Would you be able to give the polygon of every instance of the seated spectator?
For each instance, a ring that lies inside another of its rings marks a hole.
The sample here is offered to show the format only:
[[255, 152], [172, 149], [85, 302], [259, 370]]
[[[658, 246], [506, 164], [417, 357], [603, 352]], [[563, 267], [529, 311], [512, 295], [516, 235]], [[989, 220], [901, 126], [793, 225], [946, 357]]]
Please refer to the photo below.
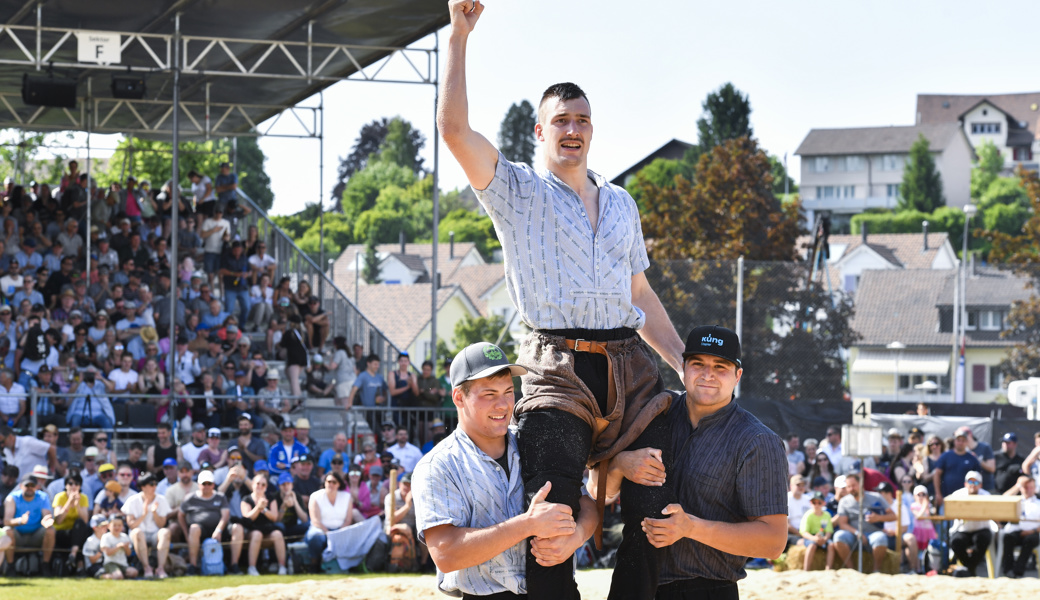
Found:
[[284, 397], [279, 387], [279, 374], [277, 370], [268, 369], [265, 377], [266, 385], [257, 392], [257, 409], [264, 417], [277, 425], [292, 425], [288, 415], [290, 407], [290, 400]]
[[317, 471], [319, 476], [331, 470], [331, 460], [334, 455], [339, 454], [341, 461], [344, 458], [348, 444], [348, 439], [345, 432], [341, 431], [335, 434], [332, 439], [332, 448], [324, 451], [319, 455], [317, 466]]
[[10, 464], [6, 464], [0, 471], [0, 498], [5, 498], [13, 491], [18, 488], [19, 473], [19, 469], [16, 465]]
[[[837, 529], [834, 537], [835, 551], [845, 567], [851, 567], [850, 561], [853, 550], [861, 548], [861, 542], [867, 542], [872, 547], [874, 563], [874, 572], [879, 572], [888, 548], [888, 538], [883, 529], [882, 523], [896, 518], [891, 508], [879, 494], [862, 490], [860, 477], [856, 472], [845, 475], [844, 487], [848, 493], [838, 503]], [[864, 531], [860, 531], [857, 527], [860, 516], [860, 499], [862, 497]]]
[[269, 453], [267, 463], [272, 474], [276, 476], [289, 471], [291, 462], [294, 457], [307, 454], [307, 448], [298, 442], [295, 437], [295, 429], [293, 423], [285, 418], [280, 429], [280, 440], [273, 445]]
[[370, 480], [362, 480], [362, 471], [360, 467], [352, 464], [347, 474], [348, 488], [352, 497], [356, 499], [356, 506], [364, 519], [383, 514], [383, 507], [380, 496], [380, 487], [378, 481], [373, 485]]
[[[147, 579], [154, 577], [164, 580], [167, 576], [164, 568], [170, 548], [170, 531], [166, 526], [167, 518], [172, 511], [166, 497], [156, 494], [157, 480], [153, 474], [145, 473], [139, 479], [140, 492], [131, 496], [123, 505], [122, 511], [127, 519], [134, 548], [143, 568], [143, 576]], [[157, 568], [153, 571], [149, 558], [149, 548], [155, 548], [157, 555]]]
[[239, 562], [244, 536], [243, 527], [237, 523], [230, 524], [230, 509], [226, 496], [216, 493], [213, 475], [211, 471], [201, 471], [198, 477], [199, 490], [188, 496], [181, 504], [178, 514], [181, 529], [187, 532], [189, 555], [188, 575], [199, 575], [198, 558], [202, 538], [211, 538], [221, 542], [230, 542], [231, 552], [230, 574], [240, 574]]
[[157, 486], [156, 493], [165, 497], [165, 495], [170, 486], [174, 484], [178, 481], [177, 458], [167, 458], [163, 460], [161, 467], [161, 476]]
[[375, 443], [371, 441], [365, 441], [362, 445], [362, 451], [355, 456], [354, 461], [362, 470], [362, 475], [367, 479], [369, 473], [369, 469], [373, 466], [381, 466], [382, 462], [379, 455], [376, 451]]
[[322, 355], [318, 353], [313, 356], [310, 364], [306, 369], [306, 392], [308, 396], [316, 398], [323, 398], [330, 397], [335, 384], [331, 382], [327, 382], [327, 373]]
[[403, 427], [398, 427], [396, 431], [396, 444], [386, 448], [386, 451], [393, 455], [396, 461], [400, 463], [406, 472], [411, 473], [415, 466], [423, 456], [422, 451], [417, 447], [409, 442], [409, 433], [407, 428]]
[[200, 463], [199, 458], [203, 450], [207, 447], [206, 442], [207, 428], [202, 422], [197, 422], [193, 425], [190, 440], [180, 447], [180, 454], [182, 458], [190, 464], [193, 470], [197, 472], [200, 468]]
[[199, 485], [194, 479], [193, 467], [186, 460], [181, 460], [176, 464], [177, 479], [176, 483], [170, 484], [165, 492], [165, 496], [170, 506], [172, 512], [167, 518], [168, 526], [171, 530], [171, 539], [176, 541], [188, 533], [180, 528], [180, 507], [184, 500], [199, 490]]
[[[985, 559], [985, 554], [992, 541], [991, 521], [966, 521], [957, 519], [953, 521], [950, 531], [950, 546], [962, 566], [955, 569], [954, 576], [975, 577], [977, 568]], [[952, 498], [963, 497], [975, 495], [988, 496], [989, 492], [982, 488], [982, 477], [979, 472], [972, 470], [965, 475], [963, 487], [950, 493], [947, 497]], [[958, 444], [962, 436], [958, 436], [954, 442]]]
[[[428, 552], [423, 544], [416, 544], [417, 537], [415, 509], [412, 496], [411, 481], [411, 472], [405, 472], [400, 478], [396, 489], [393, 494], [387, 494], [384, 503], [384, 510], [385, 514], [384, 529], [392, 546], [396, 537], [401, 536], [408, 540], [408, 546], [416, 547], [417, 551], [418, 564], [425, 564]], [[391, 497], [394, 501], [391, 507]]]
[[108, 522], [107, 517], [100, 515], [93, 515], [90, 520], [90, 527], [93, 531], [92, 535], [88, 537], [83, 546], [83, 558], [84, 574], [88, 577], [99, 577], [103, 572], [103, 563], [104, 555], [101, 551], [100, 544], [102, 538], [108, 531]]
[[239, 415], [237, 424], [239, 435], [234, 441], [235, 448], [241, 453], [243, 465], [251, 472], [256, 461], [264, 460], [268, 454], [269, 449], [265, 446], [263, 441], [258, 436], [253, 434], [254, 424], [254, 418], [252, 414], [248, 412], [244, 412]]
[[199, 453], [198, 460], [200, 464], [205, 463], [209, 463], [215, 470], [225, 466], [228, 461], [228, 452], [220, 448], [221, 429], [214, 427], [208, 430], [207, 437], [207, 446]]
[[291, 541], [302, 540], [309, 528], [309, 515], [307, 511], [307, 505], [293, 489], [293, 477], [288, 473], [282, 473], [277, 480], [278, 491], [277, 498], [279, 505], [278, 526], [283, 530], [285, 539]]
[[307, 449], [307, 454], [310, 458], [312, 463], [318, 461], [322, 453], [320, 446], [316, 439], [310, 436], [311, 425], [307, 418], [298, 418], [295, 423], [295, 436], [298, 442]]
[[100, 544], [101, 551], [104, 555], [103, 573], [99, 577], [103, 579], [120, 580], [126, 578], [135, 579], [138, 575], [137, 570], [129, 565], [128, 558], [133, 552], [130, 537], [124, 532], [124, 524], [121, 516], [115, 516], [108, 519], [108, 532], [102, 536]]
[[72, 401], [68, 409], [67, 420], [71, 427], [97, 427], [109, 432], [113, 429], [115, 421], [114, 411], [107, 394], [108, 389], [105, 378], [101, 376], [95, 367], [91, 365], [86, 368], [81, 381], [75, 391], [77, 395]]
[[21, 429], [25, 428], [27, 424], [27, 394], [25, 388], [14, 380], [13, 372], [7, 368], [2, 368], [0, 372], [0, 419], [9, 426]]
[[274, 290], [271, 286], [271, 277], [266, 273], [260, 277], [259, 282], [251, 286], [250, 293], [251, 310], [248, 321], [244, 322], [247, 331], [258, 332], [265, 331], [274, 314], [273, 296]]
[[82, 486], [82, 478], [78, 472], [70, 472], [64, 479], [64, 489], [53, 497], [52, 504], [56, 544], [57, 548], [68, 551], [70, 565], [75, 565], [79, 558], [79, 553], [90, 534], [89, 519], [89, 502], [87, 496], [81, 492]]
[[279, 520], [278, 500], [269, 500], [266, 495], [268, 484], [266, 476], [260, 474], [253, 477], [252, 484], [252, 493], [241, 500], [242, 522], [249, 537], [248, 566], [247, 575], [259, 576], [256, 566], [262, 544], [266, 538], [273, 546], [279, 567], [278, 575], [286, 575], [286, 549], [283, 534], [276, 526]]
[[811, 509], [803, 515], [799, 529], [802, 542], [806, 549], [803, 567], [806, 571], [810, 570], [817, 548], [826, 549], [827, 554], [825, 570], [832, 570], [835, 548], [831, 541], [834, 533], [834, 529], [830, 514], [824, 510], [825, 500], [821, 492], [813, 492], [810, 496]]
[[241, 463], [240, 456], [236, 448], [229, 453], [229, 465], [214, 471], [214, 479], [219, 493], [223, 495], [228, 499], [232, 517], [238, 522], [242, 517], [240, 506], [241, 500], [251, 492], [252, 483], [245, 468]]
[[354, 514], [353, 501], [341, 477], [334, 473], [328, 473], [323, 480], [324, 488], [312, 494], [308, 506], [310, 525], [305, 537], [312, 563], [311, 567], [316, 573], [322, 559], [322, 554], [326, 547], [328, 533], [352, 525]]
[[[1040, 544], [1040, 500], [1036, 496], [1036, 481], [1025, 475], [1019, 477], [1017, 484], [1007, 491], [1003, 495], [1022, 495], [1020, 519], [1018, 523], [1008, 523], [1002, 532], [1002, 561], [1001, 570], [1005, 576], [1019, 578], [1023, 577], [1030, 557]], [[1018, 551], [1018, 558], [1014, 556], [1016, 547]]]
[[310, 497], [316, 492], [322, 488], [321, 480], [313, 475], [313, 463], [307, 453], [295, 455], [291, 460], [291, 467], [290, 472], [293, 477], [294, 489], [299, 493], [305, 504], [309, 503]]
[[911, 508], [914, 518], [914, 527], [913, 531], [917, 544], [918, 552], [923, 551], [927, 549], [930, 542], [937, 538], [935, 530], [931, 520], [932, 511], [926, 486], [918, 485], [913, 490], [914, 501]]
[[877, 491], [885, 500], [895, 510], [901, 510], [901, 515], [897, 515], [898, 522], [901, 524], [901, 528], [897, 528], [897, 521], [884, 521], [884, 529], [888, 538], [888, 548], [895, 551], [897, 531], [901, 533], [903, 554], [913, 573], [920, 573], [920, 566], [918, 556], [918, 546], [916, 538], [913, 533], [913, 512], [906, 507], [896, 504], [895, 491], [890, 484], [883, 482], [878, 487]]
[[5, 549], [7, 565], [13, 565], [15, 551], [19, 548], [42, 548], [43, 553], [42, 576], [51, 577], [51, 560], [55, 544], [55, 534], [54, 521], [47, 496], [38, 489], [39, 479], [30, 472], [23, 476], [20, 489], [11, 492], [4, 501], [4, 525], [7, 537], [11, 540]]
[[101, 492], [98, 493], [94, 500], [94, 514], [100, 514], [108, 518], [121, 513], [124, 500], [123, 495], [127, 500], [130, 494], [124, 491], [117, 481], [111, 480], [106, 482]]

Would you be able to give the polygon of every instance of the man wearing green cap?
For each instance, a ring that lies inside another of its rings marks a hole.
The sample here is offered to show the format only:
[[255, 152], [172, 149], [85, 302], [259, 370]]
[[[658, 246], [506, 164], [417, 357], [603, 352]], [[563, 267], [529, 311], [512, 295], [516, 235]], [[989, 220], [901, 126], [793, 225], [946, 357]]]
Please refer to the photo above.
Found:
[[565, 561], [591, 534], [597, 519], [592, 499], [585, 497], [577, 524], [568, 505], [545, 502], [552, 483], [543, 484], [526, 511], [516, 436], [508, 427], [514, 406], [513, 376], [526, 374], [526, 368], [509, 363], [501, 349], [490, 343], [478, 343], [465, 348], [451, 363], [452, 398], [459, 414], [458, 428], [421, 459], [414, 470], [412, 494], [419, 538], [427, 545], [438, 570], [438, 589], [464, 598], [490, 596], [497, 598], [521, 597], [527, 593], [526, 570], [526, 539], [536, 537], [534, 554], [545, 567]]

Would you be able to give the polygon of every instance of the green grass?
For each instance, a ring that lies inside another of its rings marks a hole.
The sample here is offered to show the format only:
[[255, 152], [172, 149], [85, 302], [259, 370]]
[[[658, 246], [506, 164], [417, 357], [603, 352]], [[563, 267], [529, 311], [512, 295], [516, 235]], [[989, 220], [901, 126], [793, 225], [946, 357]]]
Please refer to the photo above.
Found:
[[209, 589], [247, 585], [287, 583], [309, 580], [337, 580], [347, 578], [376, 578], [388, 576], [384, 574], [362, 575], [307, 575], [250, 577], [245, 575], [216, 577], [183, 577], [171, 578], [163, 581], [151, 580], [115, 581], [90, 579], [0, 578], [0, 598], [16, 598], [36, 600], [110, 600], [114, 598], [124, 598], [136, 600], [166, 600], [175, 594], [184, 593], [188, 594]]

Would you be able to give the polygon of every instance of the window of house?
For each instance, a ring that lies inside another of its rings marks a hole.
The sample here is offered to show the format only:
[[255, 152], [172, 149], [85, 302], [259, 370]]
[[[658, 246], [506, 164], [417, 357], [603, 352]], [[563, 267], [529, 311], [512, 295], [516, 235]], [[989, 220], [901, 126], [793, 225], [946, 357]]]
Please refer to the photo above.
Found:
[[999, 134], [1001, 131], [1001, 124], [998, 122], [983, 122], [979, 123], [972, 123], [971, 126], [972, 134]]
[[882, 155], [881, 160], [881, 164], [880, 166], [882, 171], [895, 171], [903, 169], [906, 156], [897, 154], [888, 154], [886, 155]]
[[1002, 311], [979, 311], [979, 321], [978, 325], [980, 330], [998, 331], [1003, 329], [1003, 317], [1004, 315]]
[[846, 292], [851, 293], [855, 292], [858, 286], [858, 282], [861, 276], [857, 275], [845, 275], [844, 278], [844, 288]]
[[822, 173], [830, 171], [830, 164], [829, 157], [815, 157], [814, 162], [813, 160], [814, 171], [818, 173]]
[[886, 184], [886, 198], [898, 198], [900, 194], [900, 184]]
[[928, 381], [933, 381], [939, 386], [937, 393], [949, 393], [949, 376], [941, 375], [899, 374], [899, 385], [900, 391], [916, 391], [916, 386]]
[[979, 314], [978, 311], [972, 311], [970, 310], [966, 312], [967, 317], [966, 322], [965, 329], [970, 330], [976, 330], [978, 327]]
[[988, 390], [1002, 390], [1004, 387], [1004, 378], [999, 366], [988, 366]]
[[1015, 147], [1013, 150], [1013, 160], [1018, 161], [1031, 161], [1033, 157], [1032, 152], [1030, 147]]
[[831, 198], [835, 197], [835, 186], [817, 186], [817, 199], [822, 199]]
[[846, 156], [845, 158], [844, 165], [845, 171], [851, 172], [855, 172], [863, 170], [863, 162], [860, 156]]

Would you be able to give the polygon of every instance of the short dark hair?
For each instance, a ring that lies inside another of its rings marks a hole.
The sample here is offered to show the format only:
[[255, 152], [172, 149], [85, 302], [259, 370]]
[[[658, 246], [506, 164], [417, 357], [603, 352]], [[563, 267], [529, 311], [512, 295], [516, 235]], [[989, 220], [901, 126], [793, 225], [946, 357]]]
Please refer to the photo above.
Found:
[[170, 423], [164, 422], [160, 422], [162, 423], [157, 424], [157, 429], [164, 429], [170, 431], [172, 431], [172, 427]]
[[428, 366], [432, 369], [433, 367], [433, 363], [429, 360], [424, 360], [421, 366], [424, 368]]
[[70, 470], [66, 476], [64, 482], [67, 486], [70, 483], [80, 486], [82, 486], [82, 477], [79, 473]]
[[143, 451], [145, 449], [144, 448], [143, 444], [139, 441], [135, 441], [130, 444], [129, 449], [132, 450], [138, 449]]
[[557, 98], [564, 101], [580, 98], [584, 98], [588, 102], [587, 94], [576, 84], [569, 82], [562, 82], [551, 85], [545, 90], [539, 103], [539, 110], [546, 101], [552, 98]]
[[369, 355], [366, 359], [366, 365], [369, 364], [374, 361], [378, 361], [381, 362], [381, 358], [376, 354], [375, 355], [374, 353]]
[[138, 489], [142, 488], [148, 485], [155, 485], [158, 483], [155, 475], [149, 472], [143, 472], [138, 478]]
[[341, 489], [345, 488], [345, 482], [342, 476], [338, 473], [334, 471], [328, 471], [324, 476], [322, 480], [323, 484], [330, 476], [338, 482], [338, 487]]

